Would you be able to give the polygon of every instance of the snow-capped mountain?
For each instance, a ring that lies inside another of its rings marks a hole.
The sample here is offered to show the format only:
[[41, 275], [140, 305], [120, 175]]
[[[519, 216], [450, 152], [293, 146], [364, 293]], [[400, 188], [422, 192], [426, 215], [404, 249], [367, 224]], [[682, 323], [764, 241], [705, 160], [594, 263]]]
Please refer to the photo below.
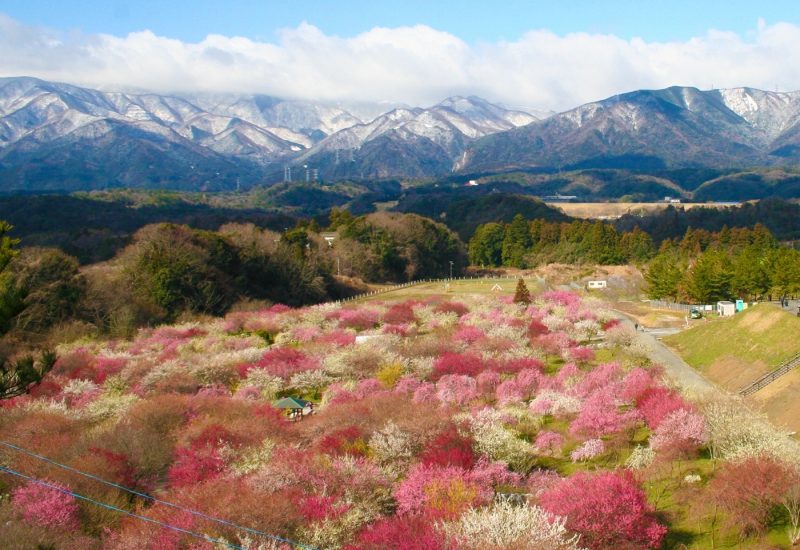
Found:
[[743, 88], [705, 91], [687, 87], [672, 87], [661, 90], [641, 90], [590, 103], [517, 129], [484, 137], [469, 146], [455, 169], [472, 170], [533, 166], [566, 167], [572, 166], [641, 167], [733, 167], [782, 164], [798, 165], [800, 155], [800, 92], [780, 93]]
[[399, 164], [406, 166], [401, 173], [412, 176], [428, 175], [433, 167], [449, 169], [468, 144], [478, 138], [522, 126], [538, 120], [535, 116], [523, 112], [508, 110], [476, 97], [456, 97], [449, 98], [429, 108], [396, 108], [367, 123], [355, 125], [328, 136], [301, 157], [303, 162], [321, 166], [328, 172], [338, 176], [357, 175], [371, 177], [389, 177], [395, 175]]
[[[468, 143], [484, 135], [507, 130], [537, 119], [526, 113], [504, 109], [478, 98], [450, 98], [430, 108], [393, 109], [365, 122], [341, 107], [298, 101], [287, 101], [264, 95], [204, 94], [175, 96], [144, 93], [107, 92], [31, 78], [0, 78], [0, 188], [29, 188], [47, 173], [54, 179], [44, 185], [52, 188], [85, 170], [94, 185], [111, 178], [105, 185], [129, 184], [138, 177], [159, 181], [158, 170], [188, 166], [187, 181], [201, 181], [210, 188], [234, 166], [246, 185], [254, 182], [254, 174], [276, 174], [287, 164], [302, 164], [322, 153], [339, 152], [351, 159], [369, 145], [375, 165], [383, 168], [366, 171], [370, 175], [403, 174], [405, 162], [380, 160], [383, 156], [396, 154], [435, 158], [423, 161], [423, 173], [446, 171]], [[125, 163], [133, 150], [147, 151], [148, 169]], [[112, 170], [97, 153], [106, 149], [108, 159], [115, 159]], [[431, 145], [435, 151], [419, 154], [418, 148]], [[369, 112], [368, 106], [361, 105], [358, 111]], [[391, 143], [383, 153], [380, 148]]]

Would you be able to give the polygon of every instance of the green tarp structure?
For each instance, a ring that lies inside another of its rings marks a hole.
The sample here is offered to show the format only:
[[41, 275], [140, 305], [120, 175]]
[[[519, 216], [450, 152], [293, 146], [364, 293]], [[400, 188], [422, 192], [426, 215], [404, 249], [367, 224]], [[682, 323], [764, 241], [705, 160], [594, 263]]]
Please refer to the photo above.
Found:
[[274, 405], [276, 408], [283, 409], [304, 409], [310, 402], [299, 398], [289, 397], [284, 397], [275, 402]]

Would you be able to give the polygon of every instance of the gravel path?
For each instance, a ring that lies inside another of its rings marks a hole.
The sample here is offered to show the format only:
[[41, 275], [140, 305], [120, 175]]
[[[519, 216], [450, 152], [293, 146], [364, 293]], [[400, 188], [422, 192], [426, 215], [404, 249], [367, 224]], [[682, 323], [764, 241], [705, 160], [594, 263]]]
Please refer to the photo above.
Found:
[[[638, 340], [645, 349], [653, 362], [663, 365], [665, 369], [665, 373], [687, 393], [693, 395], [700, 395], [712, 393], [726, 393], [704, 377], [656, 338], [656, 336], [640, 329], [637, 333]], [[634, 328], [634, 321], [621, 312], [615, 312], [624, 325]]]

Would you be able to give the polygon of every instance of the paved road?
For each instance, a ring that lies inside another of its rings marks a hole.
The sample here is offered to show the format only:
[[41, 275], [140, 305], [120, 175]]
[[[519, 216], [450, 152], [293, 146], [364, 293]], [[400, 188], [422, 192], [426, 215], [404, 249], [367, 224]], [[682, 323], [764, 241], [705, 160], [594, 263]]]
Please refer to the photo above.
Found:
[[[652, 361], [664, 366], [666, 374], [689, 394], [703, 395], [709, 393], [723, 393], [723, 390], [705, 378], [657, 339], [661, 334], [672, 333], [669, 329], [649, 329], [637, 332], [639, 342], [643, 345]], [[622, 312], [614, 311], [622, 323], [633, 328], [634, 322]]]

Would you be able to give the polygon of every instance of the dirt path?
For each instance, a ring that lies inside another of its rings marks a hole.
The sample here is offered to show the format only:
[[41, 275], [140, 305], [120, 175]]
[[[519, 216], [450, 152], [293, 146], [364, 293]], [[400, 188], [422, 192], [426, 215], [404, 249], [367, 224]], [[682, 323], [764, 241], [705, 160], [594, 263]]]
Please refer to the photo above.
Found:
[[[697, 396], [712, 393], [724, 393], [724, 391], [704, 377], [658, 340], [656, 336], [647, 331], [640, 331], [636, 333], [639, 341], [653, 362], [664, 366], [666, 374], [688, 394]], [[634, 322], [622, 312], [616, 311], [615, 312], [624, 325], [634, 328]]]

